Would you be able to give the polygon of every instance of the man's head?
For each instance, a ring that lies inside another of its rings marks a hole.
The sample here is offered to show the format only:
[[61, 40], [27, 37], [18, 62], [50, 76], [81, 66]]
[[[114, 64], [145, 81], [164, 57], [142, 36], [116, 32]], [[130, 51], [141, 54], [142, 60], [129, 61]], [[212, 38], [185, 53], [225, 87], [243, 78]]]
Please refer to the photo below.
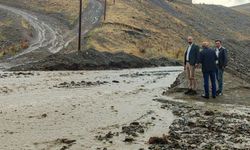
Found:
[[193, 42], [193, 37], [192, 36], [188, 36], [188, 39], [187, 40], [189, 44], [192, 44]]
[[203, 42], [202, 45], [203, 48], [208, 48], [209, 46], [209, 42]]
[[215, 43], [216, 47], [219, 48], [222, 46], [222, 41], [220, 40], [216, 40]]

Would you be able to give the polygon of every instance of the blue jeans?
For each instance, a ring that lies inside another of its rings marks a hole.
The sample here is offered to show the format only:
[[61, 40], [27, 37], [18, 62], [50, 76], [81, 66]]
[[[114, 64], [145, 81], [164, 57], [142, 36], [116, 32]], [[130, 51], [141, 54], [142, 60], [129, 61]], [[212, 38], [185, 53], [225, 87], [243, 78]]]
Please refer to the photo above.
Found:
[[209, 97], [209, 78], [210, 78], [212, 85], [212, 96], [216, 96], [216, 71], [211, 71], [209, 72], [203, 72], [204, 84], [205, 96]]
[[221, 94], [223, 91], [224, 77], [224, 69], [222, 69], [218, 67], [216, 73], [216, 77], [218, 84], [218, 90]]

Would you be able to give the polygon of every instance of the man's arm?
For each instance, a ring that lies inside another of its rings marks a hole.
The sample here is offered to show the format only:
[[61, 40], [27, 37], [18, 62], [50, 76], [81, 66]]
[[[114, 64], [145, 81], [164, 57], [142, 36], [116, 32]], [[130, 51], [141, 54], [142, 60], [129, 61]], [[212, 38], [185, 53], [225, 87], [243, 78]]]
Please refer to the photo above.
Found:
[[219, 58], [216, 53], [214, 49], [215, 60], [217, 60], [215, 61], [219, 60]]
[[227, 49], [224, 49], [224, 66], [225, 68], [228, 64], [228, 53]]
[[187, 64], [186, 59], [187, 51], [185, 51], [184, 56], [184, 69], [186, 69], [186, 62]]
[[203, 52], [201, 52], [203, 51], [199, 52], [199, 55], [198, 64], [202, 64], [203, 60]]
[[200, 55], [200, 48], [197, 44], [196, 49], [196, 65], [195, 63], [196, 67], [199, 67], [199, 63]]

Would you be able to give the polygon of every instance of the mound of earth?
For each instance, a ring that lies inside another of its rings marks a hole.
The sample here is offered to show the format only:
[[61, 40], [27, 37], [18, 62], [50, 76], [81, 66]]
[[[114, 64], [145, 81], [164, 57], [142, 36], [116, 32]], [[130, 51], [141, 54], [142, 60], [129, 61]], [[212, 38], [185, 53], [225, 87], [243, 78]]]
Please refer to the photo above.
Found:
[[114, 69], [137, 68], [147, 67], [164, 66], [177, 66], [181, 65], [181, 63], [177, 61], [165, 58], [161, 58], [157, 59], [156, 58], [150, 59], [145, 59], [138, 57], [122, 52], [115, 53], [101, 52], [97, 51], [93, 49], [89, 49], [89, 50], [78, 52], [73, 52], [68, 54], [60, 53], [54, 54], [49, 56], [44, 59], [39, 61], [13, 67], [8, 70], [15, 71], [20, 70], [24, 71], [31, 70], [49, 71], [58, 70], [85, 70], [106, 69]]
[[216, 99], [204, 100], [201, 96], [203, 93], [203, 79], [201, 71], [197, 71], [197, 76], [196, 76], [198, 83], [198, 93], [200, 94], [193, 96], [188, 96], [183, 93], [187, 90], [188, 85], [188, 81], [185, 73], [180, 74], [177, 78], [175, 82], [171, 85], [171, 88], [167, 91], [163, 93], [163, 95], [167, 95], [172, 97], [175, 99], [182, 99], [188, 101], [198, 101], [203, 102], [205, 101], [213, 103], [232, 104], [236, 104], [241, 105], [250, 106], [250, 101], [249, 103], [250, 95], [249, 90], [250, 88], [249, 79], [245, 78], [246, 79], [242, 79], [234, 75], [228, 70], [225, 74], [224, 83], [224, 95], [222, 96], [217, 97]]

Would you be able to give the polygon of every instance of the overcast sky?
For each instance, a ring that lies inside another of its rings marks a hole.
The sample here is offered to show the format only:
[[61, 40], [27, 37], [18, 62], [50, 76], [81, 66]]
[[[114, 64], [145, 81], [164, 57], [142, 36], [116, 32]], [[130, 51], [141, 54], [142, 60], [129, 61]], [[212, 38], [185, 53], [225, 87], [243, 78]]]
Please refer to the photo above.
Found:
[[222, 5], [230, 7], [231, 6], [239, 5], [247, 3], [250, 3], [250, 0], [193, 0], [193, 3], [200, 3], [211, 4]]

